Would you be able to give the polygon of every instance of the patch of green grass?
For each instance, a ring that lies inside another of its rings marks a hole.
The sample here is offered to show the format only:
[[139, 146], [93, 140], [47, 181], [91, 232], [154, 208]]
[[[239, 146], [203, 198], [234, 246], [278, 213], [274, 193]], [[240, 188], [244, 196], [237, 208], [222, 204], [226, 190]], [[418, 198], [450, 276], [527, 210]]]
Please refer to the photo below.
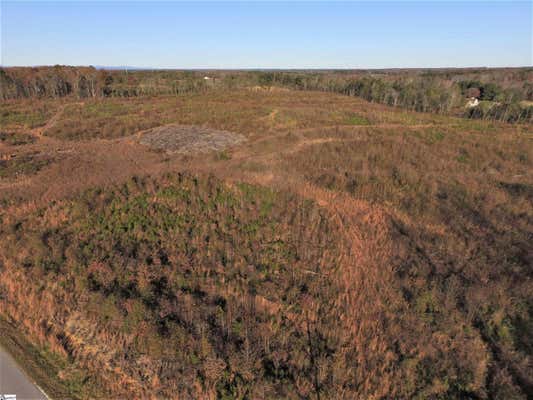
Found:
[[26, 128], [35, 128], [44, 125], [50, 116], [50, 115], [47, 111], [42, 109], [30, 110], [3, 110], [0, 114], [0, 126], [22, 126]]
[[369, 125], [370, 121], [366, 118], [360, 115], [356, 114], [352, 114], [343, 122], [347, 125]]
[[433, 130], [429, 132], [428, 137], [428, 142], [431, 144], [437, 143], [442, 141], [445, 137], [445, 134], [441, 131], [437, 131]]

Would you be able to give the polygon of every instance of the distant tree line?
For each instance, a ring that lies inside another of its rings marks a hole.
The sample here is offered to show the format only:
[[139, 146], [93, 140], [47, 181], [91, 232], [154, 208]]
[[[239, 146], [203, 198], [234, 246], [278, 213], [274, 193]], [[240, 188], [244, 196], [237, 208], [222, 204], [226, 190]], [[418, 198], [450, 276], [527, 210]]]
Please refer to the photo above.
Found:
[[[515, 79], [502, 80], [507, 84], [507, 88], [494, 82], [483, 82], [479, 80], [464, 79], [460, 76], [446, 76], [436, 73], [387, 75], [377, 76], [373, 74], [365, 74], [358, 76], [347, 76], [336, 73], [322, 73], [258, 72], [258, 82], [263, 85], [279, 85], [301, 90], [316, 90], [334, 92], [363, 98], [368, 101], [399, 107], [414, 111], [461, 115], [470, 118], [479, 118], [510, 122], [533, 122], [533, 104], [527, 104], [533, 100], [533, 73], [530, 69], [523, 81]], [[480, 107], [465, 108], [466, 98], [475, 97], [483, 102]]]
[[[96, 97], [130, 97], [150, 95], [178, 95], [199, 92], [215, 88], [224, 89], [255, 86], [280, 86], [298, 90], [312, 90], [325, 91], [360, 97], [368, 101], [411, 110], [511, 122], [533, 122], [533, 69], [431, 70], [347, 71], [208, 71], [148, 70], [101, 70], [91, 67], [54, 66], [31, 68], [0, 68], [0, 96], [1, 100], [30, 97], [56, 97], [73, 96], [81, 98]], [[467, 98], [475, 97], [481, 101], [480, 107], [465, 108]]]
[[72, 95], [83, 98], [86, 97], [96, 97], [99, 93], [101, 74], [96, 69], [89, 67], [71, 67], [53, 66], [55, 67], [33, 68], [0, 68], [0, 96], [3, 100], [16, 98], [35, 97], [62, 97]]
[[93, 67], [82, 67], [54, 66], [52, 67], [18, 68], [0, 68], [0, 96], [2, 100], [33, 97], [44, 98], [56, 98], [70, 96], [81, 98], [100, 97], [132, 97], [145, 95], [180, 94], [201, 91], [213, 85], [205, 81], [199, 72], [187, 71], [142, 71], [114, 70], [99, 70]]

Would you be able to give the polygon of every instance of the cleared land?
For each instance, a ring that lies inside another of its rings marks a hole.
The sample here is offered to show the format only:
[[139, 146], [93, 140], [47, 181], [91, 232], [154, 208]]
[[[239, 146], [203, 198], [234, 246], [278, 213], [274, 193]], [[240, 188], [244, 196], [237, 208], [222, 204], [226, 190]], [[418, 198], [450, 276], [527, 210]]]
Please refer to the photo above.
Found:
[[[36, 378], [74, 398], [107, 397], [216, 398], [458, 398], [526, 399], [532, 388], [531, 353], [533, 198], [533, 151], [531, 126], [471, 120], [402, 111], [335, 94], [294, 91], [215, 91], [190, 95], [89, 100], [12, 100], [2, 103], [2, 130], [9, 134], [29, 134], [35, 141], [1, 140], [0, 151], [6, 160], [22, 160], [20, 164], [1, 164], [0, 312], [27, 340], [27, 359], [54, 365], [50, 374]], [[213, 131], [233, 132], [241, 140], [203, 154], [191, 150]], [[140, 143], [149, 137], [169, 154]], [[50, 162], [34, 169], [36, 153]], [[198, 136], [180, 127], [191, 125], [199, 128]]]
[[140, 143], [155, 149], [161, 150], [167, 153], [194, 154], [225, 150], [226, 148], [234, 146], [245, 141], [245, 136], [225, 131], [221, 131], [195, 126], [169, 125], [151, 129], [141, 134]]

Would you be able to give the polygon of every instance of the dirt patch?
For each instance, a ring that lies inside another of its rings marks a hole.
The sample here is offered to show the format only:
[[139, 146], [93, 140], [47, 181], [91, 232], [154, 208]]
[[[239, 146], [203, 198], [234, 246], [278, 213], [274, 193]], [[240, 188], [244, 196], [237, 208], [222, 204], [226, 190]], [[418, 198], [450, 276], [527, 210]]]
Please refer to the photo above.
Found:
[[154, 128], [145, 132], [140, 139], [140, 143], [149, 146], [154, 149], [163, 150], [169, 153], [178, 153], [182, 154], [199, 153], [204, 153], [212, 151], [220, 151], [243, 142], [247, 139], [240, 134], [197, 126], [175, 125], [168, 125], [161, 127]]

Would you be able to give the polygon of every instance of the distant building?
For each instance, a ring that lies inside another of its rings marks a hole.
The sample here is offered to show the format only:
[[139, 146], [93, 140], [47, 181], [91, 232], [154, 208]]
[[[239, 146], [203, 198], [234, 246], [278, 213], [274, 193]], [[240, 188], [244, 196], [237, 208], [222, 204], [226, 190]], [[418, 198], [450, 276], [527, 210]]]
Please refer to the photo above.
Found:
[[206, 80], [210, 80], [213, 78], [206, 76], [205, 75], [203, 79]]
[[468, 101], [466, 105], [466, 107], [473, 108], [471, 107], [475, 107], [479, 105], [479, 100], [475, 97], [471, 97]]

